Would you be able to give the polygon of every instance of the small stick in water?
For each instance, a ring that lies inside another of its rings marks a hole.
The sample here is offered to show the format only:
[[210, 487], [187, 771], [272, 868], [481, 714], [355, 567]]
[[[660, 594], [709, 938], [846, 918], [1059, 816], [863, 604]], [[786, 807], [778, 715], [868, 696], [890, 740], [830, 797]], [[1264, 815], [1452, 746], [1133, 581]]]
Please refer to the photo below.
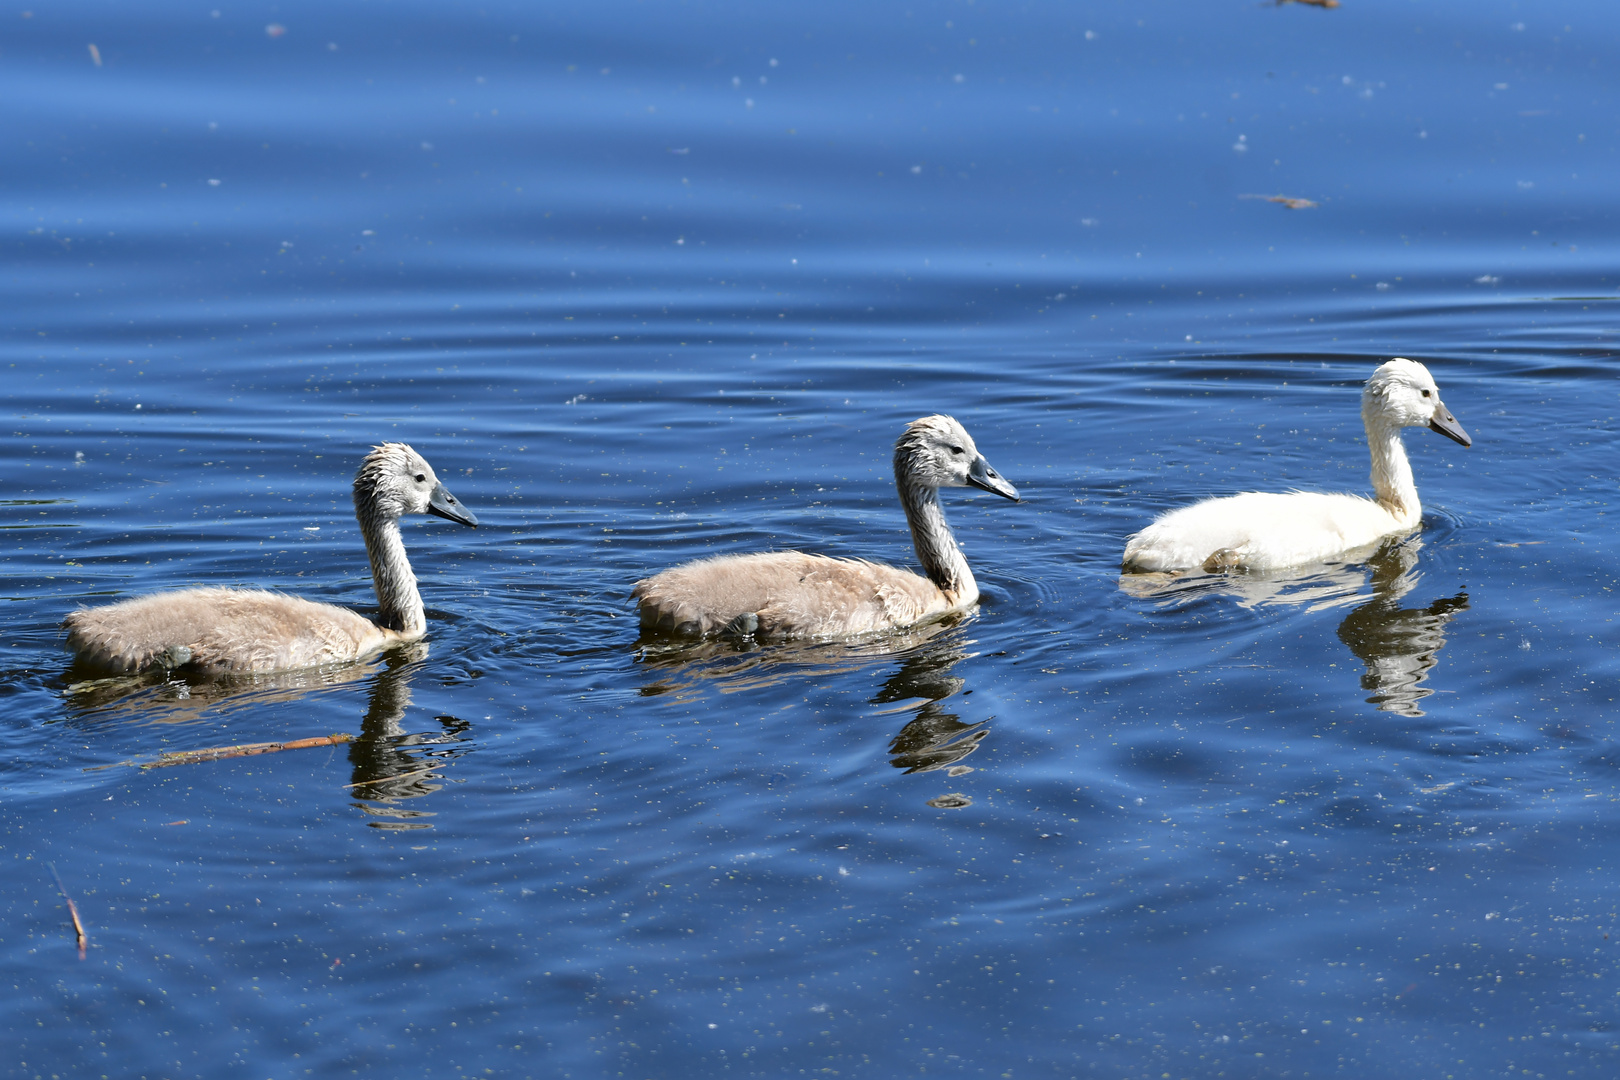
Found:
[[82, 771], [99, 771], [124, 766], [137, 766], [147, 769], [275, 752], [286, 750], [340, 745], [355, 740], [355, 735], [339, 733], [331, 735], [281, 742], [267, 742], [161, 753], [156, 761], [144, 762], [128, 760], [100, 766], [88, 767]]
[[74, 901], [68, 893], [64, 884], [53, 863], [47, 863], [58, 887], [59, 891], [67, 905], [75, 931], [79, 957], [82, 961], [86, 957], [87, 937]]
[[355, 736], [344, 733], [283, 742], [268, 742], [192, 750], [167, 752], [160, 754], [157, 760], [141, 764], [141, 768], [147, 769], [241, 756], [248, 756], [287, 750], [337, 745], [353, 741]]

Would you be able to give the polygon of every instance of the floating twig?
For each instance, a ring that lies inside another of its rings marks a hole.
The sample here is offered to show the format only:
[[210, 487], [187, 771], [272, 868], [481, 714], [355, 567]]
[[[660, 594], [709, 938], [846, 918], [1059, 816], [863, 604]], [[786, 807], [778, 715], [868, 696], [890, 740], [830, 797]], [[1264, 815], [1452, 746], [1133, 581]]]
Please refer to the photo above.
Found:
[[87, 937], [74, 901], [68, 893], [64, 884], [53, 863], [48, 864], [59, 891], [66, 903], [75, 931], [79, 957], [82, 961], [86, 957]]
[[297, 749], [339, 745], [353, 741], [355, 736], [346, 732], [331, 735], [281, 742], [270, 742], [162, 753], [156, 761], [143, 763], [140, 768], [147, 769]]
[[1249, 199], [1262, 200], [1283, 205], [1290, 209], [1297, 209], [1314, 208], [1318, 206], [1317, 202], [1308, 199], [1281, 195], [1245, 194], [1239, 195], [1239, 199]]
[[131, 760], [87, 768], [82, 771], [96, 771], [128, 765], [137, 765], [143, 769], [148, 769], [288, 750], [338, 745], [354, 741], [355, 735], [343, 733], [289, 741], [256, 743], [214, 748], [164, 752], [155, 761], [143, 762]]
[[1294, 2], [1327, 9], [1336, 8], [1340, 6], [1340, 0], [1275, 0], [1275, 6], [1282, 6], [1287, 3]]

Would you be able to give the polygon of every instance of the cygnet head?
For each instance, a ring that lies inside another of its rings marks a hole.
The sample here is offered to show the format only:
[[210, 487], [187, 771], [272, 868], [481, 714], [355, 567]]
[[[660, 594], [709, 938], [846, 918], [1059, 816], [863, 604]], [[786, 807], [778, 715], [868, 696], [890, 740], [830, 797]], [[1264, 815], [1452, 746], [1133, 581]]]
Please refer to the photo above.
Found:
[[409, 445], [401, 443], [385, 443], [376, 447], [366, 456], [354, 481], [353, 492], [357, 512], [362, 518], [395, 519], [410, 514], [432, 514], [472, 527], [477, 525], [477, 518], [439, 482], [431, 466]]
[[897, 482], [901, 487], [978, 487], [1018, 502], [1018, 492], [994, 470], [978, 451], [972, 439], [960, 423], [947, 415], [931, 415], [911, 422], [895, 445], [894, 465]]
[[1377, 368], [1367, 383], [1363, 393], [1362, 412], [1364, 422], [1370, 429], [1378, 426], [1391, 427], [1425, 426], [1456, 441], [1466, 447], [1472, 445], [1470, 437], [1442, 402], [1435, 380], [1423, 364], [1404, 358], [1394, 358]]

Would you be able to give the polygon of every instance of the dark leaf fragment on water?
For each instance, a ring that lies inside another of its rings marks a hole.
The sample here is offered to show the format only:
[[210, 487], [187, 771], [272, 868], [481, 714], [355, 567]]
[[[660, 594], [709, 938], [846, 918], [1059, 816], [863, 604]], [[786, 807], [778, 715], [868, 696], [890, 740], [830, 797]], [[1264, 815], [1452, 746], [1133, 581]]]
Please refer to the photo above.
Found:
[[949, 809], [962, 808], [972, 805], [972, 800], [968, 796], [958, 793], [948, 793], [926, 801], [928, 805], [936, 808]]
[[1318, 207], [1318, 203], [1309, 199], [1279, 195], [1243, 194], [1238, 198], [1261, 200], [1279, 204], [1291, 209], [1301, 209]]

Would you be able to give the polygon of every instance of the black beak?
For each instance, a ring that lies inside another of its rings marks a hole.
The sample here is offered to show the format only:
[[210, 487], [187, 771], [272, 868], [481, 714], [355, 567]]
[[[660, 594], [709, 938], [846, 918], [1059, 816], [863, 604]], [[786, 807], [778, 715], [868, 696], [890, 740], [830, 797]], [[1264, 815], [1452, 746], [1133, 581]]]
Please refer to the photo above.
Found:
[[971, 465], [968, 471], [968, 484], [1002, 496], [1015, 502], [1020, 501], [1017, 490], [1000, 476], [981, 454]]
[[427, 513], [437, 516], [471, 527], [476, 527], [478, 523], [476, 516], [455, 498], [441, 483], [437, 483], [431, 493]]
[[1437, 401], [1429, 425], [1430, 429], [1448, 437], [1466, 447], [1471, 446], [1471, 438], [1456, 420], [1449, 410], [1442, 403]]

